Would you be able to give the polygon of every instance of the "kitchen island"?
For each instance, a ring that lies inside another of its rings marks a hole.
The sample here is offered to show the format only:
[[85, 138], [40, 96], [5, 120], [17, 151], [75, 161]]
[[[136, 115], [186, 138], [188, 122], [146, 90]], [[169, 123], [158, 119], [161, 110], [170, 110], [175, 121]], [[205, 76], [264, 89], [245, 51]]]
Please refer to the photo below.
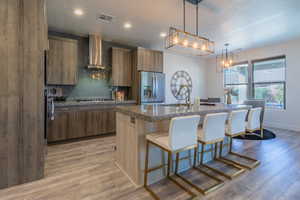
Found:
[[[173, 104], [169, 105], [138, 105], [122, 107], [116, 107], [116, 130], [117, 138], [116, 145], [117, 143], [116, 163], [118, 166], [136, 186], [142, 186], [143, 182], [145, 155], [146, 141], [145, 136], [150, 133], [155, 132], [168, 132], [169, 125], [170, 121], [173, 117], [193, 115], [200, 115], [202, 120], [205, 115], [209, 113], [228, 112], [233, 110], [250, 109], [252, 106], [242, 105], [228, 105], [220, 104], [205, 106], [191, 106], [191, 107]], [[166, 153], [156, 147], [152, 146], [151, 145], [149, 163], [150, 167], [159, 166], [166, 163]], [[183, 157], [189, 158], [183, 160], [180, 162], [179, 171], [183, 171], [190, 168], [192, 163], [192, 150], [189, 150]], [[152, 183], [157, 182], [165, 176], [167, 170], [163, 169], [154, 171], [149, 176], [149, 182]], [[204, 160], [208, 161], [212, 159], [211, 154], [206, 154]], [[224, 154], [228, 151], [225, 147]]]

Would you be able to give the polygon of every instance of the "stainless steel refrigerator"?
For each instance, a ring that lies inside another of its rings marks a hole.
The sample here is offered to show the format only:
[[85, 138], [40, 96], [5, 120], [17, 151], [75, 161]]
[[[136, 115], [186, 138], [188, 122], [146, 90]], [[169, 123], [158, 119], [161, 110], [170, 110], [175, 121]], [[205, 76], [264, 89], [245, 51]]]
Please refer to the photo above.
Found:
[[165, 99], [165, 74], [161, 73], [153, 72], [140, 72], [141, 77], [140, 92], [141, 103], [164, 103]]

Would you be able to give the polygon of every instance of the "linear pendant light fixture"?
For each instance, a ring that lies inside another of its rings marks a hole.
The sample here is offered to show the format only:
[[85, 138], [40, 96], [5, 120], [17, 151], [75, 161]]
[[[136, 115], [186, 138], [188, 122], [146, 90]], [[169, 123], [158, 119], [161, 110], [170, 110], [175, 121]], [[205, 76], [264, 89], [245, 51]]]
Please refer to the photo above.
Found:
[[[201, 56], [213, 54], [214, 52], [215, 45], [213, 41], [211, 41], [207, 38], [200, 36], [199, 37], [198, 24], [198, 7], [199, 3], [203, 0], [183, 0], [183, 30], [182, 30], [172, 27], [169, 28], [169, 34], [167, 38], [166, 39], [166, 44], [165, 48], [174, 50], [178, 52], [186, 53]], [[196, 33], [194, 34], [190, 33], [186, 31], [186, 22], [185, 18], [186, 2], [187, 1], [195, 5], [196, 5]]]

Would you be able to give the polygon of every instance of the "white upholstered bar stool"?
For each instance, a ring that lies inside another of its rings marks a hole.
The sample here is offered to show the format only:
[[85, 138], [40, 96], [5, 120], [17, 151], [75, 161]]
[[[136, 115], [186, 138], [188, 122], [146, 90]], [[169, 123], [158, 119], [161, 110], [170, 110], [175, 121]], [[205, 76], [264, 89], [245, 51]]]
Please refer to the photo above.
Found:
[[[229, 154], [231, 154], [240, 157], [249, 161], [251, 161], [251, 165], [247, 165], [237, 161], [223, 157], [222, 156], [222, 149], [220, 153], [220, 158], [238, 165], [245, 168], [250, 169], [251, 169], [259, 165], [260, 161], [234, 152], [232, 151], [232, 147], [233, 137], [234, 137], [247, 134], [246, 133], [246, 124], [247, 126], [246, 119], [248, 111], [249, 110], [241, 110], [237, 111], [233, 111], [229, 114], [228, 123], [226, 129], [226, 136], [230, 137], [229, 150]], [[221, 143], [221, 149], [223, 146], [222, 141]], [[252, 117], [251, 115], [250, 120]]]
[[[201, 146], [201, 150], [200, 165], [213, 171], [229, 179], [231, 179], [234, 177], [239, 175], [246, 171], [243, 168], [230, 162], [218, 158], [218, 143], [222, 143], [225, 137], [225, 126], [228, 115], [227, 113], [217, 113], [215, 114], [208, 114], [206, 115], [203, 123], [203, 127], [202, 129], [198, 129], [198, 142], [202, 144]], [[222, 171], [218, 169], [212, 167], [206, 164], [204, 164], [204, 161], [205, 145], [209, 144], [213, 146], [211, 148], [212, 149], [208, 150], [214, 153], [214, 161], [218, 161], [221, 162], [226, 165], [236, 169], [237, 170], [233, 173], [229, 174]], [[220, 153], [222, 150], [222, 145], [220, 145]], [[215, 144], [215, 151], [213, 147]]]
[[171, 120], [169, 128], [169, 133], [151, 133], [146, 136], [146, 152], [144, 182], [144, 186], [147, 191], [156, 199], [160, 199], [148, 185], [148, 174], [151, 172], [164, 167], [164, 164], [160, 166], [149, 169], [148, 165], [149, 159], [149, 143], [167, 152], [168, 153], [167, 174], [167, 178], [170, 180], [182, 189], [186, 191], [191, 197], [195, 197], [197, 195], [192, 192], [174, 179], [170, 175], [170, 170], [172, 159], [172, 154], [189, 150], [197, 148], [197, 130], [200, 119], [200, 116], [195, 115], [195, 116], [176, 117]]
[[255, 131], [260, 130], [261, 132], [260, 137], [263, 138], [263, 127], [261, 121], [261, 116], [262, 108], [260, 107], [256, 108], [252, 108], [249, 112], [247, 121], [246, 130], [249, 133], [253, 133]]

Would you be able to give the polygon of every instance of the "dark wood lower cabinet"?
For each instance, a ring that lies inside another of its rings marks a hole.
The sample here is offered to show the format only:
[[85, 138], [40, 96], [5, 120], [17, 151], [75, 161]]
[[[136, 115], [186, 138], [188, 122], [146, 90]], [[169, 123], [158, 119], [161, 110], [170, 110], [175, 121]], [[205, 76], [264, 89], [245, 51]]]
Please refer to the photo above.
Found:
[[93, 136], [115, 132], [115, 111], [111, 109], [102, 109], [104, 110], [82, 111], [58, 111], [55, 116], [55, 120], [52, 121], [48, 120], [48, 137], [47, 135], [48, 142], [53, 142], [62, 141], [70, 139], [81, 138], [91, 136]]
[[68, 123], [68, 113], [66, 112], [61, 112], [57, 114], [54, 121], [49, 120], [48, 123], [48, 133], [47, 137], [48, 141], [58, 141], [65, 140], [67, 139]]
[[87, 136], [86, 131], [86, 119], [87, 111], [72, 111], [68, 113], [68, 117], [67, 126], [68, 127], [67, 134], [67, 138], [65, 139], [72, 139], [79, 138]]

